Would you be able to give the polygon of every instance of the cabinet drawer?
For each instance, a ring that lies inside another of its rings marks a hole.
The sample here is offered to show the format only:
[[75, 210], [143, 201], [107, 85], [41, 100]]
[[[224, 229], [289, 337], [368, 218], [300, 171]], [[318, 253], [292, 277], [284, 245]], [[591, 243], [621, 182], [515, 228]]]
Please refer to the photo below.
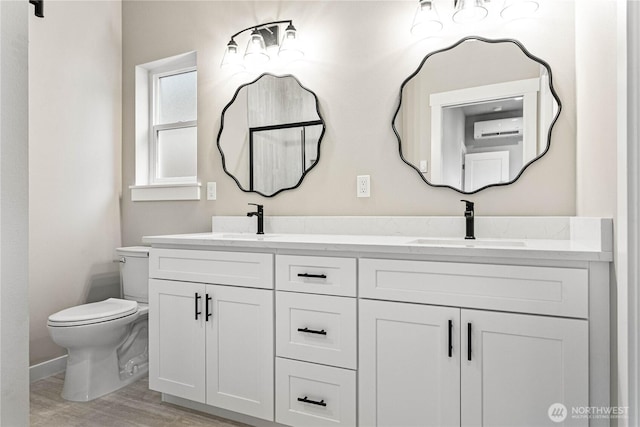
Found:
[[322, 426], [333, 425], [356, 426], [356, 375], [354, 371], [279, 358], [276, 358], [276, 422], [293, 426]]
[[343, 296], [356, 296], [356, 260], [352, 258], [324, 257], [277, 255], [276, 260], [276, 289], [281, 290]]
[[199, 250], [162, 249], [152, 248], [150, 252], [149, 269], [150, 278], [164, 279], [239, 286], [260, 288], [273, 289], [273, 254], [211, 251]]
[[588, 318], [588, 273], [586, 269], [458, 263], [373, 259], [360, 259], [359, 270], [360, 274], [359, 293], [361, 297], [375, 299], [403, 301], [507, 311], [542, 314], [581, 318]]
[[276, 354], [280, 356], [347, 368], [355, 369], [357, 362], [356, 299], [352, 298], [284, 292], [276, 292]]

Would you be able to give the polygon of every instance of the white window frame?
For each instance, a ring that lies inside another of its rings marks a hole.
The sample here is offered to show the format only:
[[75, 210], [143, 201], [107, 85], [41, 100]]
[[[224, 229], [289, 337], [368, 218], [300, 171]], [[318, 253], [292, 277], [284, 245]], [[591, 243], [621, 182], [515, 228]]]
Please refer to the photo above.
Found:
[[[154, 179], [157, 168], [156, 156], [157, 132], [163, 128], [153, 129], [155, 109], [153, 104], [157, 96], [157, 79], [167, 75], [177, 74], [191, 70], [197, 71], [197, 60], [196, 51], [135, 66], [135, 184], [130, 186], [131, 196], [132, 201], [200, 200], [201, 186], [196, 177], [192, 177], [177, 179]], [[197, 121], [174, 123], [178, 127], [197, 126]]]
[[197, 134], [197, 120], [187, 121], [181, 121], [172, 123], [158, 124], [159, 119], [160, 79], [166, 77], [192, 72], [196, 72], [197, 79], [197, 71], [196, 66], [158, 73], [150, 73], [149, 81], [151, 85], [150, 92], [152, 94], [149, 98], [150, 105], [149, 110], [151, 114], [150, 120], [149, 173], [149, 181], [151, 185], [158, 184], [178, 184], [193, 183], [197, 182], [197, 174], [192, 176], [164, 178], [159, 177], [157, 173], [159, 167], [158, 160], [158, 135], [160, 131], [171, 130], [192, 127], [196, 128]]

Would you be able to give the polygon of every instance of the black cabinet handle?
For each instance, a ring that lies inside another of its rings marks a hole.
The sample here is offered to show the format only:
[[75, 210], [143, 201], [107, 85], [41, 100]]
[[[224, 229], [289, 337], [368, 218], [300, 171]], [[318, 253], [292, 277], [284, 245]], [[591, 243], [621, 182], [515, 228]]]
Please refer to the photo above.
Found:
[[311, 400], [307, 398], [307, 396], [303, 397], [305, 398], [298, 398], [296, 399], [300, 402], [308, 403], [320, 406], [326, 407], [328, 405], [323, 401], [325, 400], [317, 401]]
[[306, 327], [304, 328], [298, 328], [297, 331], [306, 333], [322, 335], [327, 335], [327, 333], [324, 329], [319, 331], [317, 330], [311, 330]]
[[199, 311], [198, 310], [198, 302], [202, 297], [198, 295], [197, 291], [195, 294], [195, 320], [198, 320], [198, 316], [201, 314], [203, 314]]
[[213, 300], [212, 299], [209, 295], [210, 294], [206, 294], [205, 302], [205, 321], [207, 321], [208, 323], [209, 317], [212, 317], [212, 313], [210, 313], [209, 308], [209, 301]]
[[328, 277], [324, 274], [318, 274], [302, 273], [298, 273], [297, 275], [298, 277], [309, 278], [316, 278], [325, 279]]
[[471, 361], [472, 359], [472, 324], [470, 323], [468, 323], [468, 332], [467, 330], [468, 336], [468, 351], [467, 358], [468, 356], [468, 361]]
[[449, 320], [448, 323], [448, 357], [452, 357], [453, 346], [452, 341], [452, 340], [453, 321]]

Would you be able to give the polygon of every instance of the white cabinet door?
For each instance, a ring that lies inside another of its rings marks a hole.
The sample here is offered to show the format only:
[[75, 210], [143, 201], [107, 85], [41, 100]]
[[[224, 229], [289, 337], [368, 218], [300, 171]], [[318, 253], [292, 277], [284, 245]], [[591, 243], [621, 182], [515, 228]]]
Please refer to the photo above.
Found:
[[149, 285], [149, 387], [154, 390], [191, 400], [204, 403], [205, 399], [205, 322], [203, 314], [203, 302], [205, 291], [205, 285], [192, 283], [150, 279]]
[[207, 404], [272, 421], [274, 416], [274, 347], [273, 292], [268, 290], [243, 288], [228, 286], [206, 285], [206, 296], [212, 299], [207, 302], [210, 316], [206, 324], [206, 352]]
[[[404, 426], [439, 427], [460, 425], [460, 309], [453, 308], [367, 300], [360, 300], [359, 305], [359, 426]], [[449, 321], [451, 321], [451, 340], [449, 336]]]
[[[588, 407], [588, 323], [584, 320], [567, 319], [472, 310], [461, 310], [463, 353], [461, 364], [461, 376], [462, 426], [556, 426], [560, 419], [552, 420], [548, 413], [550, 406], [558, 402], [567, 408], [565, 426], [588, 426], [588, 420], [571, 418], [571, 407]], [[469, 352], [468, 329], [471, 324], [471, 347]]]

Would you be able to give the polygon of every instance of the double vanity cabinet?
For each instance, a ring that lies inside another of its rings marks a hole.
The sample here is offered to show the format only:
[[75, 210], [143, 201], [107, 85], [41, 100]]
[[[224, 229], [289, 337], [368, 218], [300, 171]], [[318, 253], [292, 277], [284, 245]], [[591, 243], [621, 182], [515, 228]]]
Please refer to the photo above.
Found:
[[547, 250], [478, 246], [444, 247], [403, 243], [400, 238], [375, 242], [375, 238], [315, 236], [233, 237], [211, 234], [145, 237], [152, 246], [150, 254], [149, 314], [150, 388], [162, 392], [165, 400], [253, 424], [304, 426], [549, 426], [556, 425], [548, 409], [558, 402], [568, 408], [563, 425], [608, 425], [608, 420], [576, 416], [571, 409], [609, 405], [609, 252], [583, 252], [572, 246]]

